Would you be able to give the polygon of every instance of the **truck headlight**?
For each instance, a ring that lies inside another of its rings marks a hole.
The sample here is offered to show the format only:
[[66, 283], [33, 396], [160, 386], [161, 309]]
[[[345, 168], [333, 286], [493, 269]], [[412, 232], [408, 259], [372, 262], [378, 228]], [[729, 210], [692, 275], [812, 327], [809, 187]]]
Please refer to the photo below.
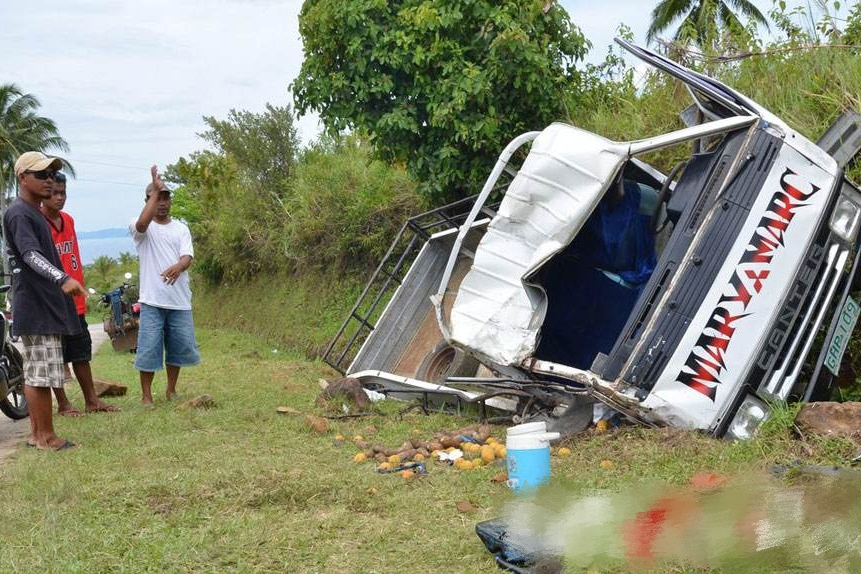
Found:
[[844, 184], [841, 194], [838, 198], [833, 212], [829, 224], [831, 231], [846, 243], [853, 244], [857, 236], [859, 227], [859, 223], [861, 223], [861, 195], [849, 186]]
[[726, 438], [737, 440], [747, 440], [753, 437], [756, 431], [769, 416], [769, 409], [767, 405], [752, 395], [748, 395], [739, 407], [726, 432]]

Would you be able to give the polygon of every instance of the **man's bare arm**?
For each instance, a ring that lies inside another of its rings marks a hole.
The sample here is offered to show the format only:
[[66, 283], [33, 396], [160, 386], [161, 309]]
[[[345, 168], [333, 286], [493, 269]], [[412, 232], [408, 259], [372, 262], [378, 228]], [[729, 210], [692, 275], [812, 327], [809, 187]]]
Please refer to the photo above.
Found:
[[170, 285], [174, 284], [182, 272], [186, 270], [190, 267], [192, 261], [192, 257], [188, 255], [183, 255], [176, 264], [173, 265], [164, 270], [161, 274], [163, 281]]
[[140, 233], [145, 233], [153, 219], [156, 213], [160, 192], [164, 184], [158, 174], [157, 165], [151, 166], [151, 173], [153, 190], [146, 202], [135, 224], [135, 229]]

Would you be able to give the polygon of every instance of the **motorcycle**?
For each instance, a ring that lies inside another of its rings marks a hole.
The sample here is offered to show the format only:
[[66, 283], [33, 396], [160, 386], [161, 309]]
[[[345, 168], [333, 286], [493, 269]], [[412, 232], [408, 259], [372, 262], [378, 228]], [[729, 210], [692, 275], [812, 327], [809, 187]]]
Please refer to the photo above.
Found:
[[[135, 286], [129, 282], [132, 276], [131, 272], [124, 275], [125, 280], [122, 285], [108, 292], [101, 294], [100, 303], [106, 310], [103, 320], [103, 326], [110, 339], [114, 351], [121, 352], [129, 351], [136, 352], [140, 310], [139, 302], [133, 301], [129, 293]], [[96, 293], [93, 289], [89, 289], [91, 295]]]
[[[11, 323], [11, 312], [5, 311], [0, 314], [0, 345], [3, 349], [0, 353], [0, 409], [5, 415], [14, 420], [25, 419], [29, 415], [27, 402], [24, 392], [23, 358], [17, 348], [13, 345], [9, 331], [9, 327]], [[6, 293], [12, 286], [3, 284], [0, 288], [0, 294]]]

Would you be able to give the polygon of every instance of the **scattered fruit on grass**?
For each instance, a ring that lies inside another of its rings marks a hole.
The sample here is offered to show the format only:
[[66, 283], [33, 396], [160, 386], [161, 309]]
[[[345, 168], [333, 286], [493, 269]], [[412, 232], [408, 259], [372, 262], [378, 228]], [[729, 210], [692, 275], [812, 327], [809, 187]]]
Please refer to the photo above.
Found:
[[363, 462], [367, 460], [367, 456], [365, 453], [361, 452], [356, 454], [353, 458], [353, 462], [358, 463]]
[[354, 441], [352, 442], [359, 442], [364, 440], [364, 437], [361, 435], [355, 435], [352, 440]]
[[418, 462], [423, 461], [426, 459], [425, 455], [424, 455], [421, 453], [417, 453], [413, 458], [413, 460]]
[[286, 406], [278, 406], [275, 411], [281, 414], [299, 414], [299, 411], [290, 407]]
[[475, 458], [477, 459], [472, 460], [472, 467], [473, 469], [477, 469], [483, 466], [487, 463], [480, 458]]
[[499, 444], [499, 442], [497, 438], [491, 436], [486, 439], [485, 444], [491, 445], [495, 444]]
[[396, 454], [389, 456], [387, 460], [390, 464], [396, 465], [400, 464], [402, 461], [401, 456], [397, 454]]
[[505, 459], [507, 456], [507, 450], [505, 446], [500, 443], [494, 444], [494, 451], [497, 459]]
[[610, 427], [609, 421], [605, 420], [599, 420], [596, 424], [596, 431], [600, 433], [602, 433], [608, 431]]
[[378, 494], [378, 489], [375, 487], [370, 487], [367, 489], [367, 493], [372, 496]]
[[439, 459], [440, 453], [444, 451], [438, 450], [433, 450], [430, 454], [431, 458], [435, 459]]
[[601, 461], [599, 465], [601, 469], [605, 470], [609, 470], [613, 468], [614, 467], [614, 463], [610, 460], [605, 459]]
[[383, 462], [378, 466], [378, 470], [381, 471], [387, 471], [391, 470], [393, 467], [392, 463], [387, 462]]
[[470, 470], [474, 468], [472, 461], [467, 460], [462, 458], [458, 458], [454, 463], [454, 467], [460, 470]]
[[560, 447], [557, 452], [558, 457], [567, 457], [571, 455], [572, 453], [571, 449], [567, 447]]
[[490, 463], [494, 461], [496, 457], [495, 451], [492, 446], [485, 446], [480, 449], [481, 453], [481, 460], [486, 463]]
[[414, 478], [417, 474], [411, 469], [406, 469], [404, 470], [403, 470], [398, 473], [402, 478], [407, 480], [410, 479]]
[[346, 440], [346, 438], [344, 435], [340, 434], [336, 434], [333, 440], [342, 442]]

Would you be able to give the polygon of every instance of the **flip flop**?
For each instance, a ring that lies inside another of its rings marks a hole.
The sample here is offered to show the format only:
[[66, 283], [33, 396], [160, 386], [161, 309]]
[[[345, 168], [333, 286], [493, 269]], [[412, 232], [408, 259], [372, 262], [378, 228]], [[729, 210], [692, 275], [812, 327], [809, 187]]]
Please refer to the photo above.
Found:
[[40, 448], [34, 443], [27, 442], [27, 447], [36, 448], [37, 450], [48, 451], [58, 451], [70, 449], [76, 447], [76, 444], [70, 441], [66, 440], [64, 443], [57, 447], [49, 448]]
[[69, 410], [59, 411], [57, 412], [58, 416], [63, 416], [76, 418], [84, 415], [80, 411], [73, 407], [73, 408]]

